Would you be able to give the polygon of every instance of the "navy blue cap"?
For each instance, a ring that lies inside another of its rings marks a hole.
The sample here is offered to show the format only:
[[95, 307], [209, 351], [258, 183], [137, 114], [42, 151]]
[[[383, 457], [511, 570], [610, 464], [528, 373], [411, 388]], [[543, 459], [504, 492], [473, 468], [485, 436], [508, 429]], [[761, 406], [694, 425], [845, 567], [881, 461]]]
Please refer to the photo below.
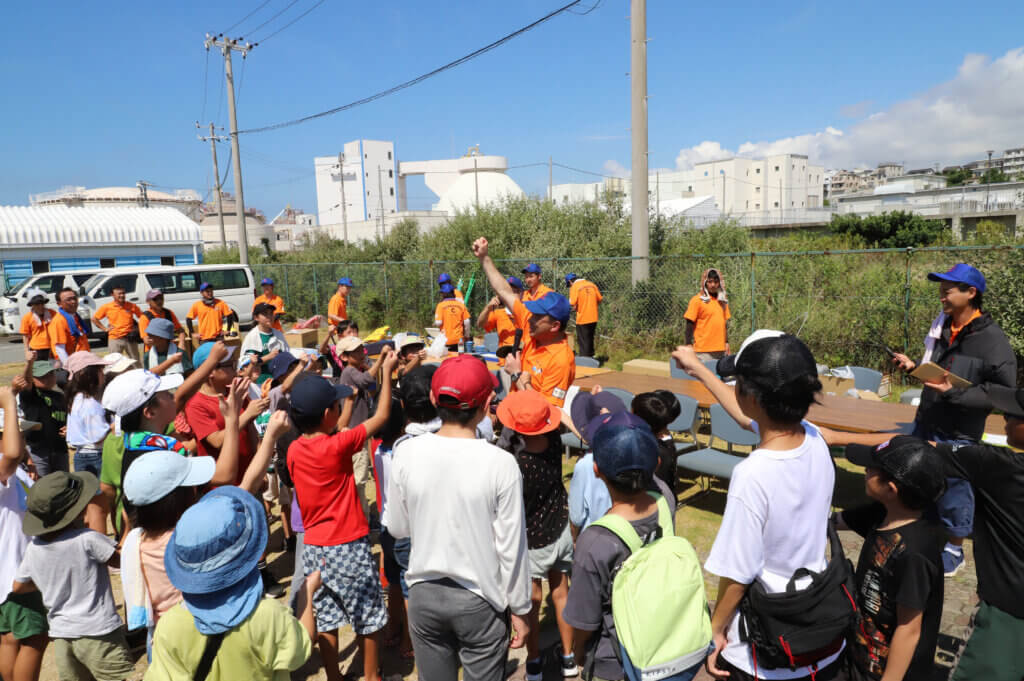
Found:
[[618, 414], [602, 416], [602, 425], [596, 430], [591, 443], [594, 453], [594, 460], [599, 470], [608, 478], [615, 478], [624, 473], [637, 470], [642, 471], [649, 476], [654, 474], [658, 461], [658, 444], [648, 424], [633, 414], [624, 412]]
[[274, 286], [274, 282], [271, 278], [267, 277], [263, 277], [260, 283], [262, 285], [267, 285]]
[[[588, 393], [581, 390], [571, 402], [570, 415], [573, 423], [580, 432], [586, 442], [590, 443], [599, 428], [604, 425], [606, 420], [615, 414], [627, 411], [626, 405], [621, 399], [609, 392]], [[603, 414], [602, 410], [607, 410]]]
[[438, 285], [446, 283], [453, 281], [452, 280], [451, 276], [447, 273], [442, 273], [437, 277], [437, 281]]
[[567, 286], [572, 284], [578, 277], [577, 273], [570, 272], [565, 275], [564, 279]]
[[338, 285], [345, 285], [350, 287], [354, 287], [354, 284], [351, 278], [347, 277], [340, 277], [337, 282]]
[[299, 359], [290, 353], [286, 352], [281, 352], [272, 359], [267, 365], [267, 369], [273, 379], [277, 379], [281, 378], [287, 374], [295, 364], [299, 362]]
[[939, 273], [933, 272], [928, 274], [927, 278], [932, 281], [946, 281], [965, 284], [976, 288], [978, 292], [984, 293], [986, 289], [986, 281], [981, 272], [972, 266], [965, 263], [958, 263], [944, 273]]
[[299, 379], [293, 386], [289, 397], [292, 410], [305, 415], [321, 414], [329, 407], [336, 402], [352, 395], [353, 391], [350, 386], [333, 384], [323, 377], [310, 374]]
[[540, 298], [532, 301], [528, 301], [524, 303], [525, 307], [532, 313], [550, 316], [564, 324], [568, 322], [571, 312], [571, 307], [568, 300], [560, 294], [553, 292], [549, 292]]
[[540, 274], [542, 271], [539, 265], [535, 263], [529, 263], [526, 267], [522, 269], [522, 273], [529, 273]]
[[452, 294], [455, 290], [454, 286], [449, 283], [445, 283], [440, 286], [440, 292], [444, 294]]
[[514, 276], [509, 276], [507, 279], [507, 283], [511, 286], [521, 291], [525, 289], [523, 282], [518, 278]]
[[208, 282], [202, 282], [199, 288], [200, 292], [214, 288], [212, 284]]

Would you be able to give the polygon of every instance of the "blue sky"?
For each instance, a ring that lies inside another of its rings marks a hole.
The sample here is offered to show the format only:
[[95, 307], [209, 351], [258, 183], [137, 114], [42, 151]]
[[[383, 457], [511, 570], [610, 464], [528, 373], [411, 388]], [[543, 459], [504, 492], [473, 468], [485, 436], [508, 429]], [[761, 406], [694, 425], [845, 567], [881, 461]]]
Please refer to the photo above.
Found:
[[[1024, 12], [1023, 3], [992, 1], [979, 11], [953, 2], [765, 3], [706, 3], [648, 0], [650, 167], [672, 168], [737, 151], [753, 155], [778, 149], [805, 153], [828, 166], [866, 165], [889, 159], [924, 165], [982, 158], [984, 149], [1024, 145], [1024, 41], [1019, 31]], [[195, 120], [227, 122], [221, 58], [202, 49], [204, 32], [224, 30], [262, 2], [182, 1], [171, 3], [19, 3], [6, 8], [0, 32], [0, 74], [6, 94], [0, 114], [0, 204], [26, 204], [28, 195], [68, 185], [132, 185], [141, 178], [161, 187], [192, 188], [205, 195], [211, 183], [209, 146], [196, 140]], [[391, 97], [305, 125], [241, 138], [247, 204], [274, 215], [286, 204], [316, 212], [312, 157], [337, 153], [344, 141], [359, 138], [394, 140], [399, 160], [446, 158], [478, 143], [484, 153], [506, 155], [512, 165], [554, 161], [595, 172], [622, 173], [629, 166], [629, 0], [604, 0], [587, 16], [566, 14], [468, 64]], [[258, 47], [243, 64], [236, 58], [240, 127], [247, 128], [303, 116], [366, 96], [456, 58], [564, 4], [561, 0], [357, 3], [327, 0], [306, 17]], [[316, 0], [300, 0], [263, 30], [247, 32], [292, 1], [272, 0], [231, 35], [260, 38], [312, 6]], [[528, 193], [545, 191], [546, 166], [509, 172]], [[410, 182], [410, 207], [426, 207], [435, 199], [421, 183]], [[589, 176], [556, 168], [555, 183], [589, 181]]]

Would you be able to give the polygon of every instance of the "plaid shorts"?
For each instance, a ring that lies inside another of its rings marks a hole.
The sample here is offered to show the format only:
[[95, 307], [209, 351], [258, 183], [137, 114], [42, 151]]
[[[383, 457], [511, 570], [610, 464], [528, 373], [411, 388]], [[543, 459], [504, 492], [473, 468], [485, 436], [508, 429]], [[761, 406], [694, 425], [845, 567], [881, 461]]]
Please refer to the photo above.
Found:
[[387, 611], [383, 601], [377, 567], [373, 559], [368, 536], [348, 543], [331, 546], [321, 546], [306, 544], [303, 551], [303, 574], [308, 575], [317, 569], [321, 570], [322, 585], [313, 596], [313, 604], [318, 631], [325, 632], [336, 630], [345, 624], [351, 624], [356, 634], [369, 635], [383, 628], [387, 623]]

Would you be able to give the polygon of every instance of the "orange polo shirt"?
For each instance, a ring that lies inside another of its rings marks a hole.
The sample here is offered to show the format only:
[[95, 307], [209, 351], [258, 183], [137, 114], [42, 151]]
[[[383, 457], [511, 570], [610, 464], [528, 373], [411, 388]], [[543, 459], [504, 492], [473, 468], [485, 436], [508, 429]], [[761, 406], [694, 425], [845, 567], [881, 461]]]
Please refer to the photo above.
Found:
[[523, 331], [522, 338], [521, 347], [524, 359], [531, 347], [532, 341], [530, 334], [529, 320], [532, 314], [525, 306], [522, 301], [517, 299], [514, 303], [512, 310], [512, 315], [515, 326]]
[[469, 313], [463, 302], [453, 298], [442, 300], [435, 308], [435, 324], [439, 326], [446, 337], [448, 345], [454, 345], [464, 338], [464, 320], [469, 319]]
[[223, 333], [223, 319], [232, 313], [229, 306], [221, 300], [214, 298], [214, 305], [206, 305], [202, 300], [194, 302], [187, 315], [188, 319], [197, 320], [198, 335], [202, 341], [214, 339]]
[[970, 317], [963, 325], [959, 326], [951, 323], [950, 329], [951, 333], [950, 340], [950, 346], [954, 342], [958, 334], [969, 324], [976, 319], [982, 316], [981, 310], [975, 309]]
[[31, 310], [21, 318], [20, 333], [24, 336], [29, 336], [28, 348], [32, 350], [48, 350], [51, 346], [48, 330], [48, 326], [51, 324], [54, 317], [58, 316], [58, 312], [45, 307], [43, 320], [39, 320]]
[[543, 284], [539, 284], [535, 293], [528, 289], [524, 292], [522, 300], [527, 301], [537, 300], [553, 290], [549, 287]]
[[90, 347], [85, 329], [80, 325], [78, 325], [79, 335], [76, 339], [70, 332], [67, 321], [62, 314], [58, 311], [49, 324], [47, 329], [51, 343], [51, 350], [56, 354], [55, 346], [60, 345], [64, 345], [66, 351], [69, 356], [75, 352], [80, 351], [88, 351]]
[[566, 338], [558, 342], [542, 346], [534, 346], [523, 363], [523, 372], [528, 372], [531, 377], [531, 387], [542, 394], [552, 404], [558, 407], [563, 407], [567, 391], [575, 379], [575, 356]]
[[514, 342], [516, 326], [513, 318], [506, 308], [499, 308], [490, 312], [484, 327], [484, 331], [496, 331], [499, 338], [499, 346], [511, 346]]
[[726, 322], [731, 318], [728, 303], [724, 304], [713, 298], [706, 302], [701, 299], [700, 295], [695, 295], [690, 301], [684, 317], [695, 324], [693, 348], [695, 352], [720, 352], [726, 350]]
[[602, 301], [603, 297], [595, 283], [582, 279], [576, 279], [570, 288], [569, 303], [576, 311], [576, 324], [583, 324], [597, 323], [598, 319], [598, 304]]
[[335, 293], [329, 300], [328, 309], [328, 314], [332, 315], [344, 320], [348, 320], [347, 313], [347, 298], [339, 293]]
[[94, 319], [99, 320], [109, 319], [109, 337], [115, 339], [128, 337], [132, 332], [134, 327], [133, 320], [143, 315], [140, 308], [133, 303], [127, 301], [122, 305], [112, 301], [101, 306], [94, 315]]
[[[275, 313], [279, 315], [285, 313], [284, 299], [277, 295], [273, 295], [269, 296], [265, 295], [261, 295], [255, 298], [253, 308], [260, 304], [264, 303], [272, 305], [275, 309]], [[283, 331], [283, 329], [279, 320], [275, 319], [272, 324], [272, 328]]]
[[146, 315], [147, 313], [151, 314], [156, 318], [165, 318], [172, 322], [175, 333], [181, 332], [183, 329], [178, 319], [172, 310], [164, 308], [161, 315], [150, 308], [138, 319], [140, 335], [147, 347], [151, 344], [149, 338], [145, 332], [151, 320]]

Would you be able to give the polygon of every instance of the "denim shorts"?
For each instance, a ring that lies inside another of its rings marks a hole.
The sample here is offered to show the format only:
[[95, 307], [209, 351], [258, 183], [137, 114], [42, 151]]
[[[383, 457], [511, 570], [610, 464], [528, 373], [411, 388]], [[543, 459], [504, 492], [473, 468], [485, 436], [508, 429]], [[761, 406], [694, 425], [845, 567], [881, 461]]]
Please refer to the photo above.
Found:
[[408, 567], [411, 548], [411, 540], [407, 538], [396, 539], [387, 532], [385, 527], [381, 533], [380, 537], [385, 575], [390, 583], [399, 583], [404, 599], [408, 600], [409, 588], [405, 578]]
[[[948, 534], [953, 537], [964, 538], [970, 536], [973, 530], [973, 523], [975, 507], [975, 498], [973, 489], [968, 481], [958, 478], [946, 478], [947, 488], [943, 495], [936, 503], [936, 511]], [[939, 444], [945, 444], [954, 448], [954, 455], [957, 448], [977, 444], [969, 440], [947, 440], [928, 432], [919, 425], [915, 425], [913, 436], [934, 441]]]
[[89, 472], [99, 478], [102, 462], [102, 454], [101, 450], [91, 447], [82, 447], [76, 448], [73, 461], [75, 472], [79, 473], [84, 472]]

